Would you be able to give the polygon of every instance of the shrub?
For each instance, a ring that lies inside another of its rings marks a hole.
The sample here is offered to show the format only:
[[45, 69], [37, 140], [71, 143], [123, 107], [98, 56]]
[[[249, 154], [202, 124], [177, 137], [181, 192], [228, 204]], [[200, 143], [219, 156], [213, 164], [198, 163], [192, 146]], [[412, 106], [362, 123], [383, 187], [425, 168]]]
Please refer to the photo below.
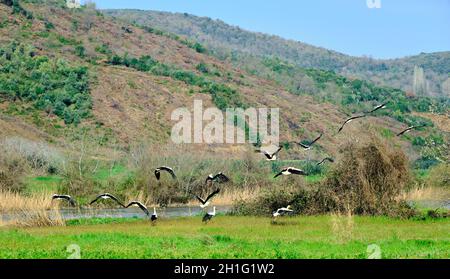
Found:
[[37, 108], [52, 113], [65, 120], [66, 124], [79, 123], [82, 118], [86, 118], [90, 116], [92, 105], [90, 94], [88, 68], [81, 66], [73, 66], [63, 60], [36, 55], [34, 49], [30, 46], [15, 43], [11, 43], [8, 47], [0, 49], [0, 98], [8, 99], [12, 101], [24, 101], [32, 103]]
[[200, 43], [196, 42], [195, 44], [194, 42], [193, 49], [199, 53], [206, 53], [206, 48], [202, 45]]
[[418, 169], [422, 169], [424, 170], [428, 169], [433, 166], [437, 165], [439, 162], [437, 159], [432, 156], [422, 156], [414, 162], [414, 167]]
[[444, 187], [449, 189], [450, 191], [450, 164], [448, 163], [441, 163], [431, 168], [427, 181], [428, 185], [434, 187]]
[[379, 214], [388, 214], [392, 208], [396, 206], [396, 199], [402, 189], [406, 186], [409, 181], [410, 177], [407, 158], [401, 150], [395, 149], [383, 143], [377, 139], [375, 139], [365, 145], [360, 145], [351, 143], [344, 147], [342, 156], [339, 161], [325, 180], [321, 188], [328, 197], [336, 210], [345, 211], [349, 207], [353, 213], [374, 215]]
[[287, 181], [288, 185], [282, 185], [265, 191], [260, 195], [250, 200], [243, 200], [235, 202], [233, 212], [236, 214], [267, 215], [281, 206], [291, 205], [297, 214], [320, 214], [332, 212], [348, 212], [352, 214], [385, 215], [404, 217], [409, 217], [415, 214], [414, 210], [405, 203], [397, 200], [401, 190], [406, 186], [410, 179], [407, 157], [400, 151], [380, 142], [377, 138], [366, 144], [347, 144], [342, 150], [342, 154], [324, 181], [314, 184], [308, 188], [302, 186], [298, 180]]
[[39, 170], [50, 173], [54, 173], [58, 172], [63, 161], [63, 157], [53, 148], [42, 142], [37, 142], [17, 137], [10, 137], [12, 138], [7, 138], [0, 142], [0, 146], [5, 150], [7, 150], [5, 158], [6, 157], [14, 153], [14, 157], [19, 158], [28, 164], [32, 169]]
[[75, 54], [80, 57], [83, 58], [85, 57], [85, 47], [81, 45], [77, 45], [75, 48]]

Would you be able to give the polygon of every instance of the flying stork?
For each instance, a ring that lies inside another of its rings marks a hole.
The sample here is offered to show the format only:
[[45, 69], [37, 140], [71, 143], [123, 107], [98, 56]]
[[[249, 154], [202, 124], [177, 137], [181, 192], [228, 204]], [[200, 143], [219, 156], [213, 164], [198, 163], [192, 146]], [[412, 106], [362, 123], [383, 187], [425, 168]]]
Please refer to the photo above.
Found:
[[290, 205], [286, 206], [288, 207], [283, 207], [278, 209], [272, 213], [273, 218], [275, 218], [279, 216], [284, 216], [286, 214], [293, 212], [293, 210], [292, 210]]
[[220, 189], [218, 189], [212, 192], [212, 193], [208, 195], [206, 199], [203, 199], [197, 195], [194, 196], [199, 200], [201, 204], [200, 205], [201, 208], [205, 208], [206, 207], [210, 204], [210, 200], [216, 195], [220, 192]]
[[207, 224], [216, 214], [216, 208], [214, 205], [212, 212], [207, 212], [204, 216], [202, 220], [203, 223]]
[[339, 127], [338, 133], [342, 131], [345, 125], [353, 121], [353, 120], [365, 117], [367, 116], [364, 114], [361, 115], [355, 116], [349, 118], [344, 122], [340, 128]]
[[138, 201], [133, 201], [129, 203], [125, 208], [129, 208], [131, 206], [138, 206], [146, 215], [150, 217], [150, 213], [145, 205]]
[[157, 180], [160, 180], [161, 172], [161, 171], [165, 171], [169, 173], [172, 177], [174, 179], [176, 179], [176, 176], [174, 170], [172, 168], [165, 166], [161, 166], [163, 167], [156, 168], [154, 172]]
[[318, 166], [322, 164], [326, 161], [331, 162], [329, 163], [333, 163], [334, 161], [334, 159], [330, 157], [327, 157], [321, 160], [321, 161], [317, 163], [317, 167]]
[[319, 136], [309, 143], [308, 144], [304, 144], [300, 142], [298, 143], [297, 141], [298, 146], [299, 145], [306, 150], [307, 150], [311, 149], [312, 145], [318, 141], [323, 135], [322, 132]]
[[411, 131], [411, 130], [424, 127], [428, 125], [420, 125], [418, 126], [411, 126], [397, 134], [397, 136], [400, 136]]
[[279, 146], [277, 150], [275, 152], [271, 153], [268, 152], [264, 150], [255, 150], [255, 152], [264, 154], [266, 158], [267, 161], [273, 161], [277, 160], [277, 155], [281, 150], [284, 147], [280, 146]]
[[69, 195], [64, 195], [54, 194], [52, 197], [52, 201], [55, 200], [66, 200], [71, 206], [75, 207], [76, 205], [76, 201]]
[[366, 114], [370, 114], [381, 109], [387, 108], [386, 107], [388, 103], [389, 102], [384, 102], [386, 103], [383, 103], [375, 107], [370, 111], [366, 112]]
[[274, 178], [277, 178], [278, 176], [285, 175], [289, 175], [293, 174], [300, 175], [306, 175], [308, 174], [304, 171], [300, 169], [292, 167], [284, 167], [279, 173], [274, 176]]
[[210, 181], [212, 182], [225, 183], [229, 181], [230, 179], [225, 175], [221, 172], [220, 171], [217, 175], [209, 174], [205, 181], [205, 185], [206, 184]]
[[114, 201], [122, 207], [126, 208], [125, 207], [125, 205], [121, 202], [114, 196], [108, 193], [103, 193], [105, 194], [98, 195], [95, 199], [90, 202], [90, 206], [91, 205], [101, 200], [103, 200], [110, 199]]

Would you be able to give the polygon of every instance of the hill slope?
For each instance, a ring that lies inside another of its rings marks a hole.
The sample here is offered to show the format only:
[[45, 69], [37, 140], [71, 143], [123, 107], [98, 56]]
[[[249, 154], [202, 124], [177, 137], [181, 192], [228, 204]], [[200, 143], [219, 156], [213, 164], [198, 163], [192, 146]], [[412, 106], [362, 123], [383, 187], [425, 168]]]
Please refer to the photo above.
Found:
[[[8, 121], [8, 130], [1, 136], [15, 136], [19, 128], [15, 129], [9, 126], [24, 121], [40, 131], [46, 136], [32, 135], [48, 142], [47, 135], [63, 141], [79, 141], [86, 133], [93, 142], [111, 148], [116, 147], [128, 149], [131, 145], [144, 141], [157, 144], [168, 143], [172, 125], [170, 115], [175, 108], [184, 107], [191, 109], [194, 99], [203, 99], [205, 107], [214, 106], [223, 109], [227, 107], [271, 107], [280, 108], [281, 141], [290, 142], [312, 138], [322, 131], [326, 134], [311, 156], [318, 158], [324, 154], [334, 153], [343, 141], [354, 138], [363, 140], [369, 136], [365, 131], [369, 129], [387, 137], [392, 137], [392, 133], [412, 124], [433, 124], [424, 115], [431, 112], [444, 113], [448, 105], [430, 99], [409, 96], [400, 90], [378, 86], [363, 80], [347, 79], [332, 72], [299, 68], [278, 59], [257, 60], [262, 70], [269, 74], [265, 79], [260, 72], [251, 73], [213, 56], [200, 44], [147, 27], [134, 26], [107, 16], [89, 7], [73, 10], [65, 8], [64, 1], [53, 1], [54, 5], [41, 5], [40, 1], [34, 0], [35, 4], [23, 1], [20, 6], [24, 12], [18, 12], [8, 5], [0, 4], [0, 85], [0, 105], [2, 113], [14, 119]], [[334, 135], [341, 123], [351, 114], [369, 109], [378, 103], [391, 100], [388, 110], [346, 128], [342, 134]], [[430, 134], [423, 130], [413, 132], [413, 136], [398, 141], [407, 147], [412, 158], [420, 158], [420, 147], [412, 147], [411, 142], [417, 137], [429, 138]], [[289, 83], [299, 76], [303, 78], [300, 85], [301, 92], [294, 91], [299, 85]], [[432, 135], [442, 137], [440, 130], [431, 127]], [[305, 154], [291, 153], [289, 158], [299, 158]], [[421, 117], [411, 112], [422, 112]]]
[[276, 36], [260, 33], [246, 31], [236, 26], [229, 25], [219, 20], [215, 20], [205, 17], [199, 17], [187, 14], [152, 11], [128, 10], [105, 10], [104, 12], [115, 17], [142, 25], [149, 25], [162, 30], [185, 36], [204, 44], [213, 51], [215, 55], [223, 59], [227, 59], [237, 65], [254, 70], [259, 67], [254, 56], [275, 56], [303, 68], [314, 68], [335, 71], [348, 77], [353, 77], [370, 80], [378, 85], [384, 85], [399, 88], [405, 91], [414, 91], [414, 71], [416, 65], [424, 70], [425, 75], [419, 82], [417, 91], [423, 87], [424, 94], [435, 96], [445, 96], [450, 97], [450, 52], [431, 53], [427, 54], [423, 53], [415, 56], [388, 60], [380, 60], [363, 57], [353, 57], [330, 50], [291, 40], [287, 40]]

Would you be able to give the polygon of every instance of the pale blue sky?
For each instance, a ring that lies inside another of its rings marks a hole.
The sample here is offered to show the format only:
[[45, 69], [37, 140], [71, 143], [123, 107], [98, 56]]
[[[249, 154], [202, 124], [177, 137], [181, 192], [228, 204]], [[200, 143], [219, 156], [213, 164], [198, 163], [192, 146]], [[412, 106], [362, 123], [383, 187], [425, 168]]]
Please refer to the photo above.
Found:
[[220, 19], [230, 24], [239, 26], [248, 30], [278, 35], [285, 38], [292, 39], [327, 48], [355, 56], [367, 55], [377, 58], [393, 58], [425, 52], [450, 51], [450, 0], [381, 0], [381, 8], [369, 9], [365, 0], [312, 0], [308, 1], [296, 0], [95, 0], [98, 8], [122, 8], [179, 12], [186, 12], [194, 15], [210, 17], [214, 19]]

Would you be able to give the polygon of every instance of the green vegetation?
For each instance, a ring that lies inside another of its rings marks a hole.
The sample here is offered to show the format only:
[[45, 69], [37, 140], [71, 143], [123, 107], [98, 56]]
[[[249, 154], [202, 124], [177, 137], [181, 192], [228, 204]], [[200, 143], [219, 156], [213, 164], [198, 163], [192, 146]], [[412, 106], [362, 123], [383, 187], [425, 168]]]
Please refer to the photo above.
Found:
[[150, 72], [155, 75], [170, 77], [176, 80], [182, 81], [191, 86], [197, 86], [201, 88], [201, 92], [211, 94], [214, 103], [219, 109], [224, 110], [231, 107], [240, 108], [246, 107], [237, 91], [227, 85], [209, 79], [205, 77], [186, 70], [180, 69], [176, 67], [162, 63], [154, 59], [150, 56], [144, 56], [137, 58], [131, 57], [127, 54], [122, 56], [116, 55], [111, 56], [109, 63], [113, 65], [121, 65], [133, 68], [139, 71]]
[[15, 14], [20, 14], [22, 15], [28, 19], [33, 19], [33, 14], [29, 11], [22, 7], [19, 0], [1, 0], [1, 3], [3, 3], [11, 7], [12, 7], [14, 15]]
[[80, 255], [82, 259], [97, 258], [259, 258], [283, 258], [287, 259], [306, 258], [367, 258], [370, 253], [368, 246], [374, 243], [381, 248], [381, 258], [449, 258], [450, 240], [448, 234], [450, 220], [446, 219], [418, 221], [393, 219], [381, 217], [355, 217], [323, 216], [286, 218], [279, 220], [276, 224], [272, 224], [269, 218], [217, 216], [207, 225], [202, 224], [200, 218], [161, 219], [155, 226], [151, 226], [148, 221], [137, 221], [133, 219], [125, 222], [111, 220], [69, 221], [69, 227], [32, 228], [28, 229], [0, 229], [0, 258], [66, 258], [72, 254], [66, 248], [73, 243], [80, 247]]
[[54, 175], [49, 175], [51, 176], [40, 176], [29, 178], [27, 182], [26, 183], [25, 190], [24, 190], [26, 194], [45, 193], [52, 193], [50, 192], [56, 193], [58, 189], [58, 187], [62, 180], [62, 177]]
[[67, 62], [61, 59], [56, 59], [45, 56], [37, 55], [31, 46], [13, 43], [6, 47], [0, 48], [0, 99], [15, 101], [24, 101], [32, 103], [35, 108], [57, 115], [64, 120], [66, 124], [79, 123], [82, 119], [90, 116], [92, 104], [90, 94], [88, 68], [81, 66], [74, 66]]
[[[326, 89], [328, 83], [333, 83], [337, 85], [341, 92], [341, 104], [355, 109], [356, 108], [360, 109], [362, 104], [369, 102], [374, 102], [381, 103], [389, 101], [388, 108], [379, 113], [382, 115], [388, 115], [396, 119], [409, 125], [424, 125], [433, 126], [433, 123], [429, 120], [409, 114], [412, 111], [425, 112], [433, 111], [437, 113], [444, 113], [450, 105], [450, 99], [446, 98], [440, 99], [433, 99], [429, 97], [408, 97], [402, 90], [386, 87], [379, 87], [368, 81], [356, 79], [352, 80], [339, 75], [331, 71], [326, 71], [314, 69], [306, 69], [305, 73], [314, 80], [317, 86], [321, 89]], [[334, 100], [335, 92], [326, 99], [330, 101]]]
[[164, 36], [177, 41], [193, 49], [199, 53], [207, 53], [207, 49], [201, 44], [198, 42], [193, 42], [184, 38], [181, 38], [180, 36], [173, 33], [167, 32], [148, 26], [143, 26], [139, 25], [135, 22], [134, 21], [134, 25], [144, 29], [146, 31], [150, 33], [155, 34], [160, 36]]

